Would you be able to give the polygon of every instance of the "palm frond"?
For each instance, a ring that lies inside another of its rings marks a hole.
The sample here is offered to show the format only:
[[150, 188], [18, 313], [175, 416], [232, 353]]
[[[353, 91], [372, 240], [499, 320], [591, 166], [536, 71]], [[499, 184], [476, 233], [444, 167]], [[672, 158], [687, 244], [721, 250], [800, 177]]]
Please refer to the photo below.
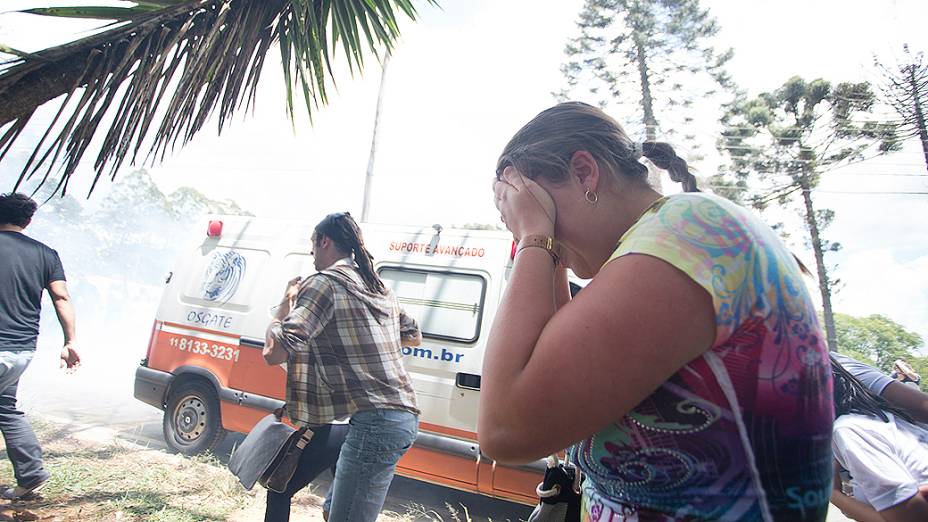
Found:
[[117, 22], [99, 34], [33, 54], [17, 54], [12, 66], [0, 71], [0, 126], [6, 126], [0, 136], [0, 162], [4, 159], [39, 105], [65, 94], [65, 100], [25, 164], [12, 190], [40, 174], [36, 192], [59, 165], [62, 173], [53, 193], [65, 194], [72, 177], [104, 121], [108, 127], [96, 156], [91, 193], [104, 174], [113, 179], [125, 161], [161, 161], [169, 149], [187, 144], [215, 112], [220, 134], [226, 123], [244, 104], [246, 110], [252, 106], [267, 53], [275, 43], [279, 44], [287, 89], [287, 108], [293, 118], [294, 84], [302, 92], [309, 115], [327, 102], [327, 85], [334, 85], [333, 54], [341, 46], [352, 72], [363, 70], [366, 51], [379, 59], [382, 52], [390, 52], [399, 36], [398, 16], [417, 17], [412, 0], [147, 0], [127, 8], [47, 8], [30, 12], [47, 16], [106, 18]]
[[[131, 20], [135, 18], [141, 13], [157, 10], [160, 6], [149, 4], [141, 3], [131, 7], [95, 6], [83, 6], [37, 8], [22, 10], [23, 13], [57, 17], [84, 19], [110, 19], [120, 21]], [[182, 2], [172, 2], [177, 4]]]

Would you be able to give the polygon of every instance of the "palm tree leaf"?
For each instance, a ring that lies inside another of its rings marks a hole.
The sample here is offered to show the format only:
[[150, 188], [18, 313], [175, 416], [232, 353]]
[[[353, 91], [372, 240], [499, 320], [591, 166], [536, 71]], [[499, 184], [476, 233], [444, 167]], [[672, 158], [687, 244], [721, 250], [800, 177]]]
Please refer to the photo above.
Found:
[[44, 16], [70, 18], [73, 19], [96, 19], [126, 21], [134, 19], [143, 14], [159, 9], [159, 6], [143, 4], [141, 3], [133, 7], [107, 7], [101, 6], [97, 7], [93, 6], [81, 7], [59, 7], [37, 8], [23, 10], [18, 12]]
[[62, 172], [54, 192], [64, 194], [80, 162], [102, 129], [102, 141], [93, 163], [92, 192], [104, 174], [113, 180], [124, 162], [161, 162], [168, 150], [188, 143], [215, 114], [219, 133], [237, 110], [253, 108], [258, 84], [268, 51], [276, 43], [280, 48], [289, 116], [293, 119], [294, 84], [301, 91], [310, 118], [328, 99], [327, 88], [335, 85], [332, 58], [338, 46], [342, 47], [351, 72], [363, 70], [365, 53], [389, 53], [399, 35], [397, 12], [415, 20], [416, 11], [410, 0], [148, 0], [129, 8], [80, 7], [28, 10], [34, 14], [74, 18], [101, 18], [122, 21], [95, 35], [30, 55], [22, 53], [0, 75], [0, 162], [19, 137], [37, 107], [62, 94], [68, 95], [25, 163], [13, 190], [38, 175], [37, 189], [47, 183], [57, 167]]
[[12, 61], [14, 61], [25, 58], [39, 59], [36, 55], [19, 50], [8, 46], [4, 44], [0, 43], [0, 53], [10, 54], [18, 57]]

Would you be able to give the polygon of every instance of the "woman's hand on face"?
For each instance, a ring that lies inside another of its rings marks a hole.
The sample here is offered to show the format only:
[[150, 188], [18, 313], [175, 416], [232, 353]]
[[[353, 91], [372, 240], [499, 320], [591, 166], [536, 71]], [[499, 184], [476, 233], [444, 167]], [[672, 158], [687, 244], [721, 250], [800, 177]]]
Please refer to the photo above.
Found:
[[556, 209], [553, 199], [545, 189], [532, 180], [524, 176], [513, 166], [505, 167], [501, 178], [494, 181], [493, 186], [496, 206], [500, 211], [502, 220], [513, 234], [517, 241], [524, 237], [531, 235], [540, 235], [553, 236], [556, 216]]

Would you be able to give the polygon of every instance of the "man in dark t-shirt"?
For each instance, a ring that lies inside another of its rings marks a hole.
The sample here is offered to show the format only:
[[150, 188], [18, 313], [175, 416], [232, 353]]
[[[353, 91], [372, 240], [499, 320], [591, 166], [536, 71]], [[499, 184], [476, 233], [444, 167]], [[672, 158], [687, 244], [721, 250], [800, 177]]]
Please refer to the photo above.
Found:
[[36, 348], [43, 290], [47, 290], [52, 299], [64, 336], [64, 345], [60, 354], [62, 365], [73, 369], [81, 362], [75, 347], [75, 329], [74, 312], [66, 285], [63, 267], [56, 251], [22, 233], [38, 207], [30, 197], [16, 193], [0, 195], [0, 299], [0, 429], [6, 442], [7, 452], [13, 466], [17, 486], [0, 492], [0, 496], [9, 500], [23, 500], [34, 496], [37, 490], [47, 483], [50, 474], [43, 467], [41, 448], [31, 427], [21, 411], [17, 410], [17, 392], [19, 379], [30, 363]]

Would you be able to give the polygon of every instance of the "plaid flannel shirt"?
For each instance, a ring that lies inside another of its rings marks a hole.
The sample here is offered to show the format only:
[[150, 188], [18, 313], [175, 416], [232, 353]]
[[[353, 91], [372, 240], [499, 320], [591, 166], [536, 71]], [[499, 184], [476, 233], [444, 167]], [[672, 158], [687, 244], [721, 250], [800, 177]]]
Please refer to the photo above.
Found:
[[402, 362], [401, 338], [415, 338], [419, 332], [418, 325], [400, 307], [392, 292], [382, 295], [368, 291], [353, 264], [339, 263], [309, 277], [302, 283], [295, 305], [283, 322], [272, 327], [270, 332], [274, 342], [288, 351], [287, 407], [289, 418], [302, 425], [315, 426], [346, 418], [360, 410], [380, 408], [405, 410], [419, 415], [415, 394], [409, 377]]

